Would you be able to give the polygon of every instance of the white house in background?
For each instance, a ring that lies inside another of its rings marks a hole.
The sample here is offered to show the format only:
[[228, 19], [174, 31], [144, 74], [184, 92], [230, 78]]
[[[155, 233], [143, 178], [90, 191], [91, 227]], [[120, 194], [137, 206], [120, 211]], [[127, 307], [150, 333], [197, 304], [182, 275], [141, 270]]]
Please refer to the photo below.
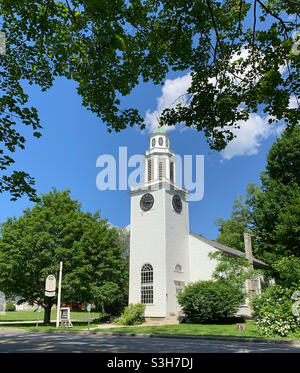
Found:
[[[220, 250], [233, 257], [239, 257], [245, 254], [235, 249], [220, 244], [190, 232], [189, 227], [188, 192], [183, 188], [176, 184], [175, 165], [175, 154], [170, 149], [170, 136], [158, 131], [149, 136], [151, 149], [146, 151], [145, 160], [145, 177], [143, 186], [133, 187], [129, 193], [131, 197], [130, 252], [130, 270], [129, 303], [146, 303], [145, 316], [153, 318], [166, 318], [179, 315], [180, 308], [176, 296], [188, 283], [200, 280], [210, 280], [217, 262], [208, 258], [208, 253]], [[264, 263], [252, 257], [254, 269], [267, 267]], [[250, 315], [248, 303], [240, 308], [240, 314]], [[260, 280], [256, 284], [256, 292], [260, 292]]]

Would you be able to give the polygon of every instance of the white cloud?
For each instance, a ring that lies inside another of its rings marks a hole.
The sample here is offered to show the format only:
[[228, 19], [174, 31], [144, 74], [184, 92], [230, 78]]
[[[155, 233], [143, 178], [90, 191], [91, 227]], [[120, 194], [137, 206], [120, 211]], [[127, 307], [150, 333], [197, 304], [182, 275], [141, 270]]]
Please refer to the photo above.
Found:
[[281, 65], [279, 68], [279, 71], [281, 75], [285, 74], [288, 70], [288, 66], [286, 63], [285, 65]]
[[289, 109], [294, 109], [299, 108], [299, 101], [297, 97], [298, 96], [293, 95], [295, 96], [290, 96], [289, 105]]
[[247, 121], [240, 121], [236, 123], [241, 127], [232, 129], [233, 134], [236, 136], [226, 147], [221, 153], [221, 156], [225, 159], [229, 160], [236, 156], [240, 156], [245, 155], [249, 156], [252, 155], [257, 154], [261, 145], [262, 141], [271, 136], [275, 136], [280, 134], [285, 126], [282, 125], [268, 124], [268, 117], [262, 117], [257, 114], [251, 113]]
[[[173, 79], [167, 79], [162, 88], [162, 94], [157, 100], [157, 106], [155, 111], [146, 110], [145, 123], [150, 132], [153, 132], [158, 126], [158, 119], [160, 115], [164, 109], [169, 108], [175, 107], [179, 103], [185, 104], [186, 100], [184, 96], [191, 84], [192, 79], [190, 73], [189, 73], [181, 77]], [[167, 126], [163, 129], [168, 130], [173, 130], [176, 126]]]
[[[221, 153], [221, 156], [225, 159], [229, 160], [236, 156], [257, 154], [261, 145], [262, 141], [271, 136], [280, 136], [286, 126], [284, 122], [269, 124], [268, 119], [272, 117], [269, 115], [265, 117], [259, 116], [261, 115], [251, 113], [248, 120], [237, 122], [240, 127], [231, 130], [236, 137], [231, 141]], [[290, 96], [289, 107], [291, 109], [299, 107], [299, 102], [297, 96]]]
[[[257, 154], [262, 143], [262, 141], [271, 136], [279, 136], [285, 127], [283, 123], [269, 125], [268, 120], [271, 116], [263, 117], [257, 114], [251, 113], [247, 121], [241, 121], [236, 124], [241, 128], [234, 128], [230, 130], [237, 136], [233, 139], [221, 153], [222, 158], [229, 160], [236, 156], [248, 156]], [[165, 108], [172, 108], [179, 103], [186, 104], [186, 93], [192, 82], [192, 78], [190, 73], [174, 79], [167, 79], [162, 88], [162, 94], [157, 100], [157, 106], [154, 111], [146, 110], [145, 121], [147, 129], [152, 133], [158, 126], [158, 119], [160, 115]], [[249, 51], [244, 45], [239, 54], [235, 53], [231, 59], [231, 64], [239, 59], [246, 60], [249, 56]], [[236, 83], [241, 79], [245, 77], [251, 67], [248, 66], [244, 71], [240, 71], [236, 76], [231, 76], [232, 81]], [[299, 105], [296, 96], [290, 96], [289, 108], [297, 108]], [[288, 68], [285, 64], [279, 67], [279, 73], [284, 74]], [[167, 126], [163, 128], [168, 131], [175, 129], [175, 126]], [[210, 82], [216, 85], [216, 79], [211, 77]], [[186, 129], [188, 127], [183, 127], [182, 130]], [[255, 77], [258, 81], [259, 76]]]

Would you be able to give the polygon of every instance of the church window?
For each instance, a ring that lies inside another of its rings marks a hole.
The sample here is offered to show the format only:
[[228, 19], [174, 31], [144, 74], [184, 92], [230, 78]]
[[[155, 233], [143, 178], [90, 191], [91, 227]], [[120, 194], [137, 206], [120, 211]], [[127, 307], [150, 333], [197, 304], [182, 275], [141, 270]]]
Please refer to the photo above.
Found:
[[166, 173], [166, 165], [165, 160], [161, 160], [160, 162], [159, 160], [158, 169], [158, 174], [159, 180], [161, 180], [165, 177]]
[[175, 267], [175, 271], [178, 272], [182, 272], [182, 266], [179, 264], [178, 263]]
[[174, 162], [171, 162], [170, 165], [170, 181], [173, 182], [174, 182]]
[[163, 144], [163, 138], [161, 137], [160, 136], [158, 141], [160, 146], [164, 145]]
[[162, 162], [159, 162], [159, 180], [162, 180], [163, 174], [163, 167]]
[[142, 267], [141, 274], [141, 303], [148, 304], [152, 304], [153, 302], [153, 268], [151, 264], [146, 264]]
[[149, 183], [152, 179], [152, 174], [153, 176], [152, 169], [152, 162], [150, 158], [148, 161], [148, 181]]

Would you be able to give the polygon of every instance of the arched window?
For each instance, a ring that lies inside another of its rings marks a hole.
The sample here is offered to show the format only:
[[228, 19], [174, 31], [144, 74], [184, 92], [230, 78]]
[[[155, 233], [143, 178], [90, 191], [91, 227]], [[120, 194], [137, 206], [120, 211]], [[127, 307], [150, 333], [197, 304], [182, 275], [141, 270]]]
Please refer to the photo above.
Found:
[[141, 303], [148, 304], [152, 304], [153, 302], [153, 268], [151, 264], [144, 264], [141, 270]]
[[178, 263], [175, 267], [175, 271], [178, 272], [182, 272], [182, 266], [179, 264]]

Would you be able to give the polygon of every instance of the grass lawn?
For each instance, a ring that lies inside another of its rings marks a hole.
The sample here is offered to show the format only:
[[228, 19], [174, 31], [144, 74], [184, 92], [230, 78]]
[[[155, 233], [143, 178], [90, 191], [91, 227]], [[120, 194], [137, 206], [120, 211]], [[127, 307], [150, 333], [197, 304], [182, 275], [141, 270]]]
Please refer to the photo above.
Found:
[[[246, 321], [246, 331], [240, 332], [236, 330], [236, 324], [181, 324], [173, 325], [151, 326], [134, 326], [117, 328], [105, 329], [98, 329], [95, 331], [102, 332], [116, 332], [139, 333], [158, 334], [181, 335], [208, 336], [245, 337], [252, 338], [250, 337], [259, 338], [265, 338], [257, 333], [256, 328], [254, 321]], [[283, 338], [286, 339], [300, 339], [300, 334], [294, 335], [289, 338]], [[280, 336], [276, 338], [282, 339]]]
[[[38, 313], [33, 311], [13, 311], [11, 312], [6, 312], [4, 316], [0, 314], [0, 322], [25, 321], [33, 321], [33, 324], [0, 324], [0, 328], [22, 329], [28, 331], [44, 331], [57, 330], [55, 322], [48, 326], [44, 326], [41, 322], [36, 328], [36, 324]], [[66, 331], [73, 330], [88, 330], [88, 321], [83, 321], [81, 322], [72, 322], [74, 328], [65, 328]], [[71, 311], [71, 319], [85, 319], [89, 317], [88, 312], [78, 311]], [[94, 328], [98, 326], [99, 322], [99, 312], [90, 312], [90, 317], [98, 319], [90, 322], [90, 328]], [[56, 320], [56, 310], [52, 310], [51, 315], [51, 320]], [[44, 315], [44, 311], [42, 311], [39, 316], [39, 320], [43, 322]]]
[[[236, 330], [236, 323], [228, 324], [183, 324], [152, 326], [130, 326], [101, 329], [95, 329], [92, 331], [101, 332], [118, 332], [156, 334], [181, 335], [206, 336], [241, 337], [250, 338], [266, 338], [257, 333], [256, 327], [254, 321], [246, 321], [246, 331], [242, 332]], [[23, 329], [29, 331], [46, 331], [57, 330], [54, 322], [49, 326], [45, 326], [41, 324], [36, 328], [37, 312], [29, 311], [15, 311], [13, 312], [8, 312], [4, 315], [0, 315], [0, 322], [19, 321], [33, 321], [33, 324], [10, 324], [0, 325], [0, 328], [4, 328]], [[64, 331], [88, 330], [88, 321], [79, 321], [77, 322], [73, 322], [73, 328], [65, 328]], [[78, 311], [71, 311], [71, 319], [83, 319], [88, 318], [88, 312]], [[300, 333], [284, 337], [284, 339], [296, 339], [300, 340]], [[90, 322], [90, 328], [97, 328], [99, 323], [98, 319]], [[51, 320], [56, 320], [56, 310], [51, 311]], [[99, 318], [99, 313], [95, 312], [91, 312], [90, 315], [93, 318]], [[43, 310], [40, 314], [40, 321], [43, 320], [44, 313]], [[274, 338], [283, 339], [280, 337], [276, 337]]]
[[[21, 321], [36, 321], [38, 316], [38, 312], [31, 311], [27, 310], [29, 311], [18, 311], [6, 312], [4, 315], [0, 314], [0, 322]], [[89, 318], [88, 312], [80, 311], [72, 311], [71, 309], [71, 319]], [[93, 318], [97, 318], [99, 317], [99, 313], [95, 312], [90, 312], [90, 317]], [[51, 315], [51, 320], [56, 320], [56, 310], [52, 310]], [[44, 309], [41, 313], [40, 311], [39, 319], [43, 321], [44, 315]]]
[[[8, 329], [6, 328], [13, 329], [21, 329], [32, 332], [39, 332], [56, 331], [58, 330], [55, 323], [51, 323], [51, 325], [45, 326], [43, 324], [39, 324], [37, 328], [35, 324], [16, 324], [10, 325], [8, 324], [4, 325], [0, 325], [0, 329], [3, 328]], [[89, 322], [86, 321], [82, 322], [72, 322], [73, 326], [72, 328], [59, 328], [59, 330], [63, 330], [67, 332], [70, 331], [77, 331], [81, 330], [88, 331], [88, 323]], [[99, 321], [93, 321], [95, 322], [90, 322], [90, 328], [95, 328], [99, 325]]]

